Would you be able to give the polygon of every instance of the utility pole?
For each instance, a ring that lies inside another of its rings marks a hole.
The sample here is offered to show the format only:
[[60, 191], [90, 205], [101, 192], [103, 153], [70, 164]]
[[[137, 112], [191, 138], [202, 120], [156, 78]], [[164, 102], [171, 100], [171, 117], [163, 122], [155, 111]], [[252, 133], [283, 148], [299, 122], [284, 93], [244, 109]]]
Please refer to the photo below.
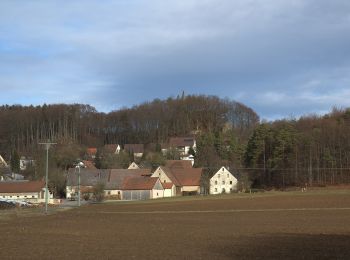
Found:
[[39, 145], [44, 145], [44, 149], [46, 150], [46, 166], [45, 183], [45, 212], [47, 215], [48, 211], [48, 152], [51, 145], [54, 145], [58, 143], [45, 142], [47, 143], [39, 143]]
[[81, 186], [80, 188], [81, 184], [80, 186], [81, 182], [81, 167], [84, 167], [84, 163], [83, 162], [79, 162], [76, 166], [77, 169], [78, 167], [78, 205], [80, 208], [81, 204]]

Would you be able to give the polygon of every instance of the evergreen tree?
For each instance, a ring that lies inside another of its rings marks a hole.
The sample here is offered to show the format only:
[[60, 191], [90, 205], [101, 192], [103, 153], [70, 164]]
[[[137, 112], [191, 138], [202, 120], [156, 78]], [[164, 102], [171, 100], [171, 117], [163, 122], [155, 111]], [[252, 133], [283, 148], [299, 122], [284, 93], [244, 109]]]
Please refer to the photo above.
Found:
[[16, 150], [13, 150], [13, 151], [11, 155], [11, 168], [12, 172], [19, 173], [20, 169], [20, 158]]

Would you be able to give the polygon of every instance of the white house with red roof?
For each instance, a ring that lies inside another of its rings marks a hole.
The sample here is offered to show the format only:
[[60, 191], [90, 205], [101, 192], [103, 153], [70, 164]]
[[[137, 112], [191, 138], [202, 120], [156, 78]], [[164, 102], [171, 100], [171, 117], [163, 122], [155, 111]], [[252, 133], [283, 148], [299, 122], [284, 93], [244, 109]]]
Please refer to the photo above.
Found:
[[[7, 200], [16, 200], [27, 201], [36, 203], [45, 202], [45, 181], [5, 181], [0, 183], [0, 199]], [[53, 195], [49, 192], [49, 203], [53, 199]]]
[[171, 189], [171, 196], [181, 195], [188, 194], [199, 194], [200, 190], [200, 183], [202, 172], [202, 168], [192, 168], [191, 163], [189, 162], [179, 160], [177, 161], [168, 161], [166, 166], [162, 166], [158, 167], [152, 175], [152, 177], [158, 177], [162, 183], [171, 183], [174, 185]]

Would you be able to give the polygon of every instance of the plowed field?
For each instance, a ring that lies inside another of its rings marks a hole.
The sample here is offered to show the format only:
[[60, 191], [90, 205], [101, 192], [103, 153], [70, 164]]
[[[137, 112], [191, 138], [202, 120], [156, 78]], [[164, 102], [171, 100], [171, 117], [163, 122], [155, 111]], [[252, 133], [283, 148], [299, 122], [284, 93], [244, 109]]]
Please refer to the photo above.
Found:
[[46, 216], [38, 214], [27, 216], [18, 216], [14, 213], [11, 218], [0, 218], [0, 259], [22, 259], [144, 259], [350, 259], [350, 190], [332, 190], [301, 193], [276, 193], [257, 195], [236, 195], [213, 197], [194, 197], [142, 202], [119, 202], [89, 205], [61, 212], [57, 211]]

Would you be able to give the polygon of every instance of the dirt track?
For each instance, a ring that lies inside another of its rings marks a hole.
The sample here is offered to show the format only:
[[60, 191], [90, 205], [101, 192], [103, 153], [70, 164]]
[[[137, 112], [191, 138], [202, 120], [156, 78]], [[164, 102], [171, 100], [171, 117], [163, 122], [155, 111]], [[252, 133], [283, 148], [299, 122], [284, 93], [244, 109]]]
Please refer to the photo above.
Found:
[[350, 192], [337, 191], [323, 194], [280, 194], [269, 196], [208, 198], [192, 199], [181, 199], [177, 201], [160, 201], [128, 203], [96, 204], [47, 216], [21, 217], [9, 220], [0, 220], [1, 241], [0, 246], [0, 258], [28, 258], [45, 259], [49, 258], [110, 259], [191, 259], [343, 259], [350, 259]]

